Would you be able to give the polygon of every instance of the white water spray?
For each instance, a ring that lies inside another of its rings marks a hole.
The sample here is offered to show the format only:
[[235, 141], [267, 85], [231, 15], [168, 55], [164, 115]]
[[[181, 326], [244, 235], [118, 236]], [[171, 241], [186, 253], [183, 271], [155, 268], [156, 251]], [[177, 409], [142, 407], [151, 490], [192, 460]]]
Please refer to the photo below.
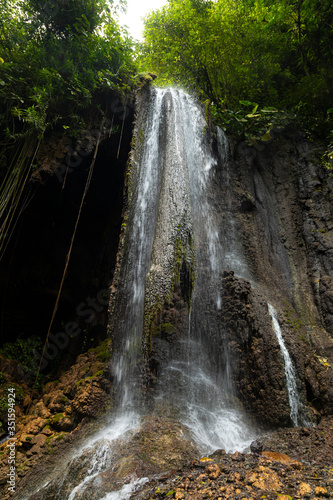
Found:
[[292, 422], [294, 426], [300, 425], [300, 415], [301, 403], [297, 387], [295, 371], [291, 358], [285, 344], [282, 334], [280, 326], [278, 320], [276, 311], [272, 305], [268, 304], [268, 309], [271, 316], [272, 320], [273, 329], [276, 335], [281, 351], [284, 361], [285, 373], [287, 385], [288, 396], [290, 408], [290, 417]]
[[[205, 137], [206, 123], [202, 110], [194, 100], [182, 91], [172, 89], [164, 92], [171, 94], [173, 112], [168, 116], [174, 123], [174, 134], [170, 139], [174, 145], [175, 149], [183, 151], [182, 167], [188, 171], [194, 237], [196, 249], [196, 281], [192, 299], [191, 312], [189, 320], [189, 336], [181, 340], [170, 356], [171, 360], [163, 370], [158, 381], [157, 402], [164, 400], [179, 414], [178, 419], [189, 428], [193, 439], [203, 453], [209, 453], [219, 448], [223, 448], [228, 451], [244, 450], [254, 438], [254, 434], [250, 431], [243, 414], [236, 404], [230, 381], [230, 360], [226, 348], [222, 366], [215, 358], [214, 339], [224, 336], [219, 315], [222, 304], [220, 287], [224, 250], [219, 236], [222, 230], [218, 222], [218, 213], [213, 201], [213, 196], [216, 161], [211, 152], [210, 146]], [[221, 153], [227, 160], [228, 148], [225, 137], [221, 137]]]
[[108, 494], [101, 499], [102, 500], [126, 500], [130, 499], [131, 495], [147, 482], [149, 481], [149, 478], [143, 478], [139, 479], [136, 479], [129, 483], [124, 485], [121, 489], [115, 492], [108, 493]]

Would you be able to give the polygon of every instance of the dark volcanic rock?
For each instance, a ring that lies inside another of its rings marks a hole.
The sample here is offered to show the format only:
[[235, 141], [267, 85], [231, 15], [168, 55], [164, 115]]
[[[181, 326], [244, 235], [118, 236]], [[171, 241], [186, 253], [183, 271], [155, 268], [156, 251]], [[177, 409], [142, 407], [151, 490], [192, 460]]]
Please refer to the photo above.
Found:
[[252, 442], [250, 446], [251, 453], [255, 454], [253, 455], [258, 455], [262, 452], [263, 448], [263, 446], [261, 442], [257, 440], [256, 440]]

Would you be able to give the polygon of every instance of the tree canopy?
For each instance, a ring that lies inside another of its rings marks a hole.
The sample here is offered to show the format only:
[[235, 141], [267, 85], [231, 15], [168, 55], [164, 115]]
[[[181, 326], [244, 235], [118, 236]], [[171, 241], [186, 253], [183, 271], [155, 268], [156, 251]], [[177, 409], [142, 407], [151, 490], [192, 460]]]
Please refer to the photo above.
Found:
[[[329, 0], [281, 0], [277, 2], [270, 0], [169, 0], [165, 7], [148, 15], [145, 20], [145, 37], [143, 47], [143, 64], [145, 68], [158, 73], [158, 81], [167, 83], [174, 82], [192, 89], [205, 99], [210, 99], [219, 121], [227, 127], [232, 117], [230, 111], [234, 113], [243, 108], [255, 115], [258, 110], [258, 106], [289, 110], [311, 122], [313, 128], [332, 128], [330, 117], [333, 105], [333, 6]], [[239, 120], [249, 121], [242, 116]]]
[[86, 110], [106, 93], [112, 90], [121, 96], [128, 92], [135, 72], [132, 43], [126, 32], [122, 31], [117, 22], [116, 9], [122, 7], [125, 0], [0, 0], [0, 182], [0, 259], [15, 225], [17, 215], [29, 198], [27, 186], [39, 145], [46, 131], [56, 128], [74, 136], [85, 126]]
[[2, 127], [2, 142], [12, 138], [23, 129], [17, 122], [30, 124], [29, 130], [36, 129], [41, 135], [48, 126], [56, 124], [67, 126], [80, 120], [81, 111], [90, 104], [93, 95], [104, 87], [119, 89], [125, 89], [134, 73], [134, 65], [132, 59], [132, 42], [125, 32], [121, 31], [116, 20], [115, 10], [123, 5], [123, 0], [117, 3], [104, 0], [59, 0], [55, 2], [50, 0], [0, 0], [1, 17], [0, 24], [0, 119]]

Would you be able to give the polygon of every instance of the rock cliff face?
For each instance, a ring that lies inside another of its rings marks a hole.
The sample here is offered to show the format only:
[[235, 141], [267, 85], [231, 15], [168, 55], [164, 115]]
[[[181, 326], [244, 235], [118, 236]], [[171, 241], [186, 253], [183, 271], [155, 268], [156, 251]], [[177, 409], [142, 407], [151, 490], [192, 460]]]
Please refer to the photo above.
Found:
[[[333, 269], [332, 252], [332, 241], [333, 180], [331, 172], [322, 162], [323, 148], [300, 132], [286, 130], [269, 143], [263, 143], [251, 148], [244, 143], [233, 144], [226, 161], [216, 165], [213, 205], [218, 215], [220, 236], [223, 250], [220, 258], [223, 264], [223, 274], [220, 280], [222, 303], [220, 318], [223, 336], [217, 331], [212, 334], [212, 344], [218, 353], [217, 362], [222, 363], [228, 352], [231, 357], [231, 376], [238, 397], [255, 420], [265, 427], [290, 425], [290, 414], [283, 358], [268, 309], [268, 303], [275, 307], [285, 343], [295, 369], [299, 394], [306, 408], [302, 422], [316, 422], [322, 415], [333, 414], [333, 345], [331, 287]], [[216, 150], [222, 149], [217, 136]]]
[[[221, 367], [230, 355], [230, 373], [236, 395], [256, 422], [265, 427], [291, 425], [290, 404], [286, 381], [285, 364], [269, 310], [269, 304], [274, 306], [285, 344], [295, 371], [297, 388], [302, 405], [301, 424], [315, 422], [323, 415], [331, 414], [333, 402], [333, 346], [331, 286], [333, 271], [332, 193], [333, 181], [330, 169], [322, 162], [323, 146], [311, 140], [304, 133], [286, 129], [282, 132], [276, 132], [274, 139], [251, 148], [244, 143], [233, 144], [230, 148], [219, 131], [204, 129], [205, 143], [212, 147], [218, 160], [214, 167], [213, 183], [208, 185], [207, 196], [218, 227], [218, 233], [221, 244], [219, 285], [222, 300], [217, 329], [211, 313], [211, 325], [207, 324], [211, 363]], [[188, 336], [188, 307], [184, 293], [176, 287], [166, 302], [158, 307], [158, 316], [153, 321], [148, 342], [152, 349], [146, 353], [148, 365], [154, 377], [159, 377], [159, 367], [163, 366], [177, 343]], [[149, 108], [149, 94], [144, 90], [140, 102], [142, 118]], [[143, 136], [136, 130], [136, 155], [139, 149], [138, 142]], [[170, 202], [162, 198], [159, 202], [164, 209]], [[199, 209], [192, 204], [192, 211]], [[146, 282], [146, 291], [151, 286]], [[165, 157], [172, 158], [167, 152]], [[161, 227], [157, 225], [157, 234]]]
[[278, 312], [279, 322], [289, 351], [297, 372], [297, 382], [299, 390], [314, 412], [318, 411], [322, 414], [332, 414], [333, 394], [332, 390], [333, 358], [332, 303], [330, 299], [333, 268], [332, 195], [333, 181], [331, 173], [321, 162], [323, 151], [318, 144], [308, 139], [304, 133], [286, 132], [277, 135], [271, 143], [259, 146], [259, 150], [251, 149], [241, 144], [234, 147], [234, 158], [230, 163], [230, 183], [232, 187], [232, 202], [222, 216], [234, 220], [234, 233], [239, 240], [250, 274], [250, 282], [228, 276], [224, 278], [224, 316], [234, 350], [234, 375], [241, 397], [264, 424], [275, 425], [288, 423], [281, 357], [276, 339], [272, 332], [271, 319], [267, 312], [267, 302], [271, 302]]
[[91, 338], [104, 339], [108, 298], [104, 298], [100, 304], [97, 295], [102, 289], [108, 296], [108, 289], [114, 273], [122, 216], [124, 175], [132, 137], [133, 105], [123, 106], [117, 97], [111, 94], [107, 102], [99, 103], [106, 115], [105, 119], [96, 111], [87, 118], [88, 127], [76, 137], [57, 131], [46, 137], [38, 153], [28, 188], [30, 193], [29, 202], [22, 210], [0, 269], [1, 307], [1, 343], [12, 342], [19, 336], [23, 340], [30, 336], [45, 337], [58, 291], [87, 178], [100, 132], [100, 141], [91, 182], [81, 214], [57, 315], [52, 332], [63, 331], [67, 322], [78, 322], [84, 334], [73, 340], [65, 350], [72, 355], [65, 368], [75, 361], [75, 354], [80, 353], [84, 336], [88, 347]]
[[[17, 463], [20, 479], [31, 468], [42, 461], [72, 436], [77, 436], [76, 429], [107, 412], [112, 405], [112, 388], [108, 369], [110, 342], [105, 346], [106, 332], [109, 289], [116, 264], [120, 229], [122, 220], [124, 174], [131, 145], [134, 108], [129, 99], [126, 108], [117, 97], [111, 94], [108, 100], [100, 104], [106, 115], [105, 120], [95, 111], [86, 119], [90, 126], [77, 137], [69, 136], [57, 131], [46, 137], [39, 150], [29, 185], [29, 203], [23, 207], [0, 268], [1, 344], [15, 341], [14, 359], [6, 359], [6, 354], [0, 355], [1, 386], [0, 391], [0, 434], [5, 437], [7, 426], [7, 387], [16, 389], [16, 430], [24, 436], [17, 449]], [[49, 326], [87, 178], [88, 171], [93, 159], [99, 134], [100, 140], [91, 183], [82, 211], [58, 309], [42, 364], [37, 390], [33, 394], [31, 389], [35, 379], [46, 334]], [[0, 482], [6, 492], [7, 457], [6, 453], [1, 457], [4, 467]], [[92, 351], [96, 346], [99, 353]]]
[[[283, 357], [273, 327], [267, 304], [275, 307], [286, 346], [295, 368], [298, 390], [304, 406], [304, 422], [315, 422], [333, 413], [333, 176], [321, 160], [324, 151], [320, 143], [310, 140], [304, 133], [285, 130], [269, 142], [250, 149], [245, 143], [232, 144], [225, 157], [214, 166], [214, 187], [209, 193], [211, 205], [219, 222], [218, 232], [224, 250], [220, 256], [222, 268], [219, 278], [221, 305], [218, 315], [220, 328], [210, 334], [212, 363], [223, 363], [227, 352], [230, 359], [230, 376], [238, 399], [255, 423], [267, 428], [291, 425]], [[132, 133], [133, 112], [130, 108], [125, 124], [121, 148], [119, 135], [104, 129], [94, 178], [82, 217], [56, 325], [61, 330], [74, 321], [82, 333], [66, 344], [66, 349], [58, 348], [59, 356], [49, 365], [58, 381], [45, 386], [43, 394], [34, 395], [29, 417], [23, 417], [18, 427], [26, 433], [20, 443], [21, 477], [56, 445], [76, 437], [84, 422], [98, 417], [112, 406], [112, 372], [107, 365], [107, 356], [98, 356], [99, 351], [91, 351], [75, 360], [85, 342], [86, 350], [106, 336], [108, 292], [113, 277], [125, 254], [119, 240], [124, 211], [123, 186]], [[13, 340], [22, 329], [26, 336], [37, 334], [42, 337], [48, 325], [86, 177], [96, 142], [96, 134], [92, 129], [73, 143], [56, 134], [47, 140], [38, 159], [39, 163], [32, 180], [37, 193], [23, 214], [0, 274], [0, 281], [5, 291], [2, 342]], [[173, 348], [187, 334], [189, 305], [193, 279], [185, 265], [185, 251], [172, 287], [153, 313], [144, 352], [150, 389]], [[7, 374], [6, 381], [22, 384], [22, 374], [17, 364], [0, 359], [1, 366]], [[217, 155], [222, 146], [217, 131], [205, 130], [206, 139]], [[111, 289], [111, 295], [117, 295], [117, 278]], [[21, 407], [26, 411], [30, 402], [28, 395]], [[161, 426], [157, 417], [149, 429]], [[230, 259], [230, 248], [238, 248]], [[114, 123], [123, 126], [119, 115]], [[154, 262], [158, 267], [158, 254]]]

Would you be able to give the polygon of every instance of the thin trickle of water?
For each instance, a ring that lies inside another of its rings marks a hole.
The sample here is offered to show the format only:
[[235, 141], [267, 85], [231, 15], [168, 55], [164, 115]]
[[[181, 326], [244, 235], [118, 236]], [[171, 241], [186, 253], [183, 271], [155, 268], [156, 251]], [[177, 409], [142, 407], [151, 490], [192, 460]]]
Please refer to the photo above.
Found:
[[230, 185], [230, 179], [229, 162], [228, 162], [230, 155], [230, 148], [229, 141], [225, 133], [221, 128], [217, 126], [216, 128], [217, 142], [219, 157], [224, 160], [225, 164], [225, 168], [223, 172], [224, 174], [224, 181], [228, 187], [229, 183]]
[[288, 396], [290, 408], [290, 417], [292, 422], [294, 426], [300, 425], [300, 414], [302, 403], [301, 405], [300, 397], [298, 392], [295, 371], [291, 358], [285, 344], [282, 334], [280, 326], [278, 320], [276, 311], [272, 305], [268, 304], [268, 309], [271, 316], [272, 320], [273, 329], [276, 335], [281, 351], [284, 361], [285, 373], [287, 385]]
[[[73, 500], [90, 497], [92, 492], [99, 483], [101, 474], [116, 465], [116, 458], [114, 455], [114, 449], [123, 440], [129, 439], [135, 429], [139, 428], [140, 422], [140, 418], [138, 414], [126, 412], [124, 415], [113, 420], [111, 424], [98, 433], [93, 436], [69, 462], [62, 474], [54, 479], [50, 479], [47, 483], [42, 486], [40, 491], [45, 492], [45, 497], [50, 498], [59, 499]], [[124, 500], [128, 498], [127, 491], [128, 490], [124, 489], [124, 495], [119, 495], [115, 497], [119, 500]], [[131, 491], [135, 491], [135, 484], [133, 482]]]
[[84, 480], [78, 485], [74, 487], [67, 500], [75, 500], [78, 494], [82, 493], [87, 485], [102, 471], [108, 466], [109, 458], [109, 443], [104, 442], [97, 446], [94, 450], [90, 466], [86, 473]]
[[223, 168], [221, 173], [223, 186], [225, 193], [225, 212], [221, 214], [220, 218], [224, 217], [223, 222], [223, 231], [221, 239], [221, 243], [223, 251], [220, 257], [220, 262], [224, 269], [233, 271], [237, 277], [244, 278], [252, 282], [252, 278], [251, 273], [244, 257], [244, 253], [242, 249], [242, 243], [237, 224], [237, 220], [234, 214], [234, 206], [235, 200], [232, 194], [232, 181], [230, 173], [230, 146], [227, 136], [221, 128], [217, 126], [216, 131], [218, 151], [219, 157], [223, 164]]

